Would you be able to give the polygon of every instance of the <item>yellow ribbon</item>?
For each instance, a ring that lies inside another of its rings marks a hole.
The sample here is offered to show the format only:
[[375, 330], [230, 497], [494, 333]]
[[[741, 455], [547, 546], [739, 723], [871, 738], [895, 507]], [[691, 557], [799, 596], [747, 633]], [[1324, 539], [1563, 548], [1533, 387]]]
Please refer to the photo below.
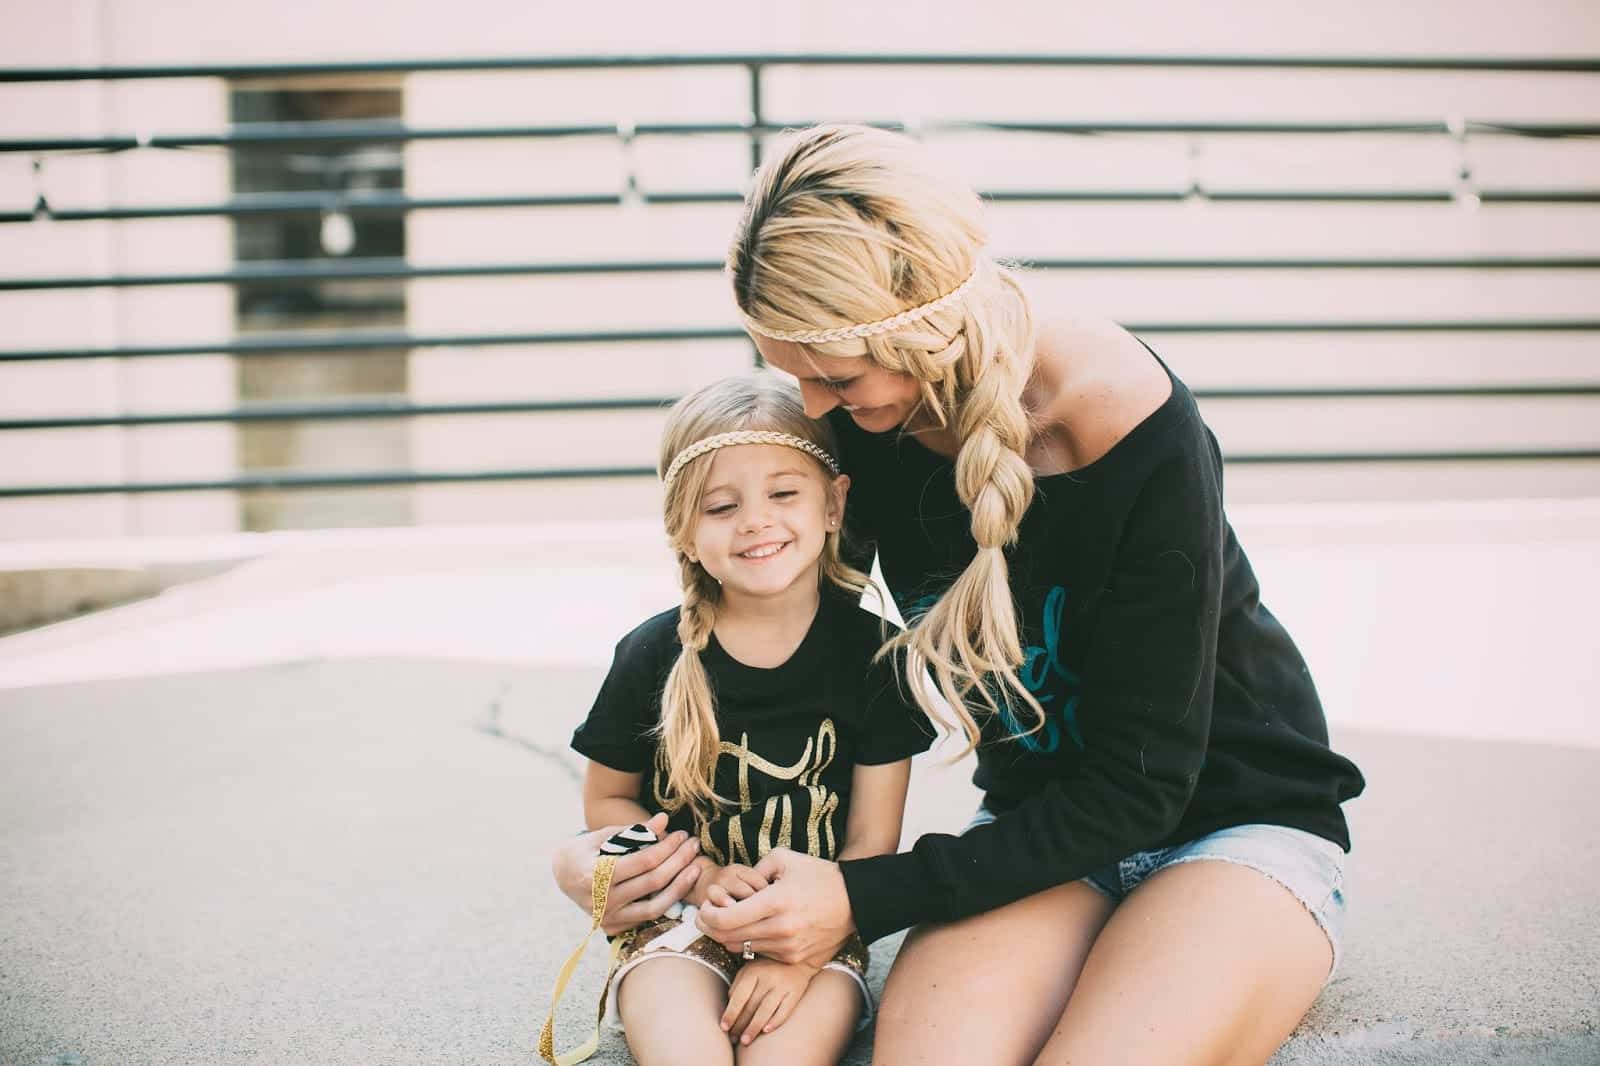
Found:
[[559, 1056], [554, 1051], [554, 1025], [556, 1008], [594, 932], [599, 929], [607, 908], [617, 856], [602, 855], [597, 858], [592, 881], [592, 925], [583, 940], [559, 971], [554, 988], [550, 1010], [539, 1035], [538, 1052], [542, 1060], [555, 1066], [573, 1066], [590, 1058], [598, 1049], [601, 1021], [604, 1016], [610, 977], [618, 956], [627, 938], [627, 934], [620, 935], [612, 942], [607, 969], [607, 984], [602, 990], [594, 1033], [581, 1046]]

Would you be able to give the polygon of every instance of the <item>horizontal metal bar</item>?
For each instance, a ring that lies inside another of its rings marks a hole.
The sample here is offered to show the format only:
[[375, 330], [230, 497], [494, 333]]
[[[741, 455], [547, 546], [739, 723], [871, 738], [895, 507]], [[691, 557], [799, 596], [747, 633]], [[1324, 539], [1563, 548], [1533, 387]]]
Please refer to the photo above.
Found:
[[110, 275], [48, 278], [0, 278], [0, 291], [15, 291], [104, 287], [136, 287], [204, 284], [287, 285], [340, 280], [405, 280], [435, 278], [697, 272], [714, 272], [723, 269], [723, 262], [712, 260], [691, 260], [433, 265], [414, 265], [402, 259], [360, 259], [246, 262], [231, 270], [141, 275]]
[[[299, 216], [341, 212], [357, 215], [392, 215], [414, 210], [489, 208], [561, 208], [620, 205], [622, 198], [618, 194], [589, 193], [526, 196], [444, 197], [411, 197], [399, 191], [358, 193], [302, 192], [245, 194], [215, 204], [158, 204], [77, 208], [49, 206], [44, 213], [51, 221], [115, 221], [139, 219], [210, 217]], [[37, 216], [33, 210], [22, 212], [0, 212], [0, 222], [33, 221]], [[724, 194], [737, 203], [741, 198], [737, 191]]]
[[[408, 211], [535, 208], [618, 207], [624, 202], [619, 194], [576, 194], [543, 196], [411, 197], [397, 192], [341, 195], [325, 193], [252, 194], [213, 204], [165, 204], [89, 207], [47, 207], [42, 216], [58, 222], [103, 221], [199, 217], [312, 216], [337, 212], [366, 216], [398, 215]], [[1202, 197], [1211, 203], [1364, 203], [1368, 204], [1409, 203], [1452, 204], [1458, 196], [1450, 189], [1382, 190], [1232, 190], [1207, 188]], [[993, 190], [980, 194], [993, 203], [1178, 203], [1194, 195], [1186, 188], [1167, 189]], [[1600, 189], [1484, 189], [1476, 191], [1482, 204], [1600, 204]], [[679, 206], [743, 202], [736, 190], [703, 190], [699, 191], [640, 193], [640, 203], [650, 206]], [[33, 222], [41, 215], [32, 209], [0, 211], [0, 224]]]
[[1573, 461], [1600, 461], [1600, 449], [1559, 449], [1553, 450], [1395, 453], [1285, 453], [1224, 455], [1225, 462], [1235, 464], [1263, 465], [1276, 464], [1292, 464], [1429, 463], [1458, 462]]
[[1453, 399], [1556, 398], [1600, 396], [1600, 384], [1574, 383], [1545, 385], [1443, 385], [1437, 386], [1305, 387], [1283, 388], [1266, 387], [1210, 388], [1198, 387], [1191, 390], [1201, 400], [1336, 400], [1393, 399]]
[[354, 331], [337, 333], [271, 334], [218, 342], [132, 346], [118, 348], [46, 349], [0, 351], [0, 362], [71, 359], [220, 354], [245, 355], [297, 354], [324, 351], [367, 351], [449, 346], [474, 347], [517, 345], [661, 342], [749, 339], [744, 330], [733, 327], [714, 328], [512, 333], [502, 334], [451, 334], [421, 335], [398, 332]]
[[[398, 258], [347, 260], [299, 260], [243, 263], [231, 270], [148, 274], [119, 274], [0, 279], [0, 291], [20, 291], [220, 284], [262, 286], [345, 280], [404, 280], [479, 277], [592, 275], [651, 273], [717, 273], [725, 268], [721, 260], [656, 260], [415, 265]], [[1025, 268], [1053, 271], [1086, 270], [1425, 270], [1590, 270], [1600, 268], [1600, 257], [1570, 256], [1535, 256], [1403, 257], [1313, 258], [1047, 258], [1023, 260]]]
[[[1584, 123], [1508, 122], [1467, 119], [1457, 128], [1447, 121], [1425, 119], [1405, 121], [1260, 121], [1256, 122], [1170, 121], [1113, 122], [1109, 121], [1055, 122], [983, 121], [931, 122], [919, 128], [932, 131], [975, 130], [1012, 133], [1065, 134], [1317, 135], [1334, 134], [1500, 134], [1536, 137], [1584, 137], [1600, 134], [1600, 125]], [[877, 122], [871, 125], [903, 129], [902, 124]]]
[[[1286, 191], [1264, 190], [1233, 191], [1206, 189], [1203, 197], [1210, 202], [1291, 203], [1458, 203], [1460, 198], [1457, 192], [1449, 190], [1346, 191], [1334, 190]], [[1508, 189], [1481, 189], [1476, 192], [1481, 204], [1588, 204], [1600, 202], [1600, 190], [1572, 189], [1528, 190]]]
[[[621, 136], [617, 124], [515, 125], [423, 127], [390, 120], [370, 121], [329, 121], [238, 124], [223, 130], [176, 133], [115, 134], [89, 137], [33, 137], [0, 139], [0, 153], [119, 151], [145, 148], [166, 149], [423, 142], [477, 139], [553, 139]], [[920, 131], [978, 131], [1056, 135], [1267, 135], [1400, 134], [1453, 135], [1459, 131], [1444, 120], [1375, 121], [1258, 121], [1254, 122], [1164, 121], [1101, 121], [1065, 122], [949, 121], [923, 124]], [[756, 122], [700, 122], [642, 123], [630, 128], [629, 136], [683, 136], [768, 134], [814, 123], [799, 120], [786, 123]], [[1460, 128], [1464, 133], [1548, 138], [1600, 136], [1600, 123], [1493, 122], [1466, 120]], [[878, 120], [862, 123], [884, 129], [905, 129], [904, 123]]]
[[[745, 331], [735, 327], [475, 334], [420, 334], [358, 331], [304, 334], [274, 334], [203, 343], [140, 345], [122, 347], [0, 350], [0, 363], [10, 362], [201, 355], [268, 355], [331, 351], [347, 352], [438, 347], [479, 347], [525, 345], [703, 341], [748, 339]], [[1242, 334], [1498, 332], [1600, 332], [1600, 319], [1484, 320], [1380, 321], [1335, 321], [1153, 322], [1125, 324], [1134, 333], [1171, 334]]]
[[205, 491], [251, 491], [301, 489], [333, 489], [463, 483], [656, 476], [654, 467], [635, 467], [565, 468], [446, 472], [384, 471], [337, 473], [272, 472], [204, 480], [118, 483], [49, 484], [34, 486], [0, 486], [0, 498], [128, 493], [136, 494]]
[[1205, 55], [989, 53], [959, 54], [822, 53], [786, 53], [643, 54], [607, 56], [523, 56], [256, 64], [187, 64], [86, 67], [28, 67], [0, 69], [0, 83], [171, 78], [280, 78], [315, 75], [572, 70], [664, 69], [688, 67], [772, 66], [1086, 67], [1199, 68], [1566, 73], [1600, 73], [1600, 59], [1589, 57], [1384, 56], [1366, 55]]
[[[66, 151], [122, 151], [140, 148], [172, 149], [214, 147], [240, 148], [330, 144], [390, 143], [470, 139], [525, 139], [618, 136], [616, 124], [590, 124], [459, 127], [418, 127], [391, 120], [374, 121], [334, 121], [237, 124], [224, 130], [172, 133], [117, 134], [93, 137], [45, 137], [0, 139], [0, 153]], [[747, 135], [763, 129], [739, 122], [641, 124], [633, 130], [636, 135], [667, 136], [689, 136], [713, 134]]]
[[[505, 401], [453, 403], [416, 403], [398, 398], [339, 402], [254, 404], [231, 410], [147, 412], [93, 415], [0, 419], [0, 431], [136, 427], [214, 423], [250, 423], [296, 421], [336, 421], [368, 419], [643, 410], [664, 410], [679, 398], [665, 396], [533, 401]], [[1317, 400], [1446, 398], [1491, 399], [1516, 398], [1567, 398], [1600, 396], [1600, 384], [1574, 383], [1542, 385], [1446, 385], [1434, 386], [1194, 388], [1192, 393], [1201, 400]]]
[[[449, 472], [395, 471], [323, 473], [274, 472], [189, 481], [66, 483], [0, 487], [0, 498], [71, 496], [124, 493], [138, 494], [207, 491], [249, 491], [364, 488], [422, 485], [657, 476], [655, 468], [647, 466], [624, 467], [521, 469]], [[1488, 462], [1600, 461], [1600, 450], [1532, 450], [1516, 451], [1387, 453], [1274, 453], [1225, 455], [1225, 461], [1233, 465]]]
[[676, 397], [638, 397], [630, 398], [452, 403], [414, 403], [403, 399], [350, 401], [339, 403], [256, 404], [232, 410], [147, 412], [84, 416], [36, 417], [0, 420], [0, 431], [15, 430], [66, 429], [198, 424], [203, 423], [251, 423], [297, 421], [331, 421], [432, 416], [563, 413], [638, 410], [663, 410], [676, 401]]
[[1317, 257], [1163, 258], [1116, 258], [1112, 259], [1068, 258], [1027, 259], [1022, 261], [1024, 267], [1045, 270], [1176, 270], [1193, 269], [1220, 270], [1520, 270], [1533, 269], [1580, 270], [1600, 268], [1600, 257], [1572, 256], [1395, 256], [1391, 257]]

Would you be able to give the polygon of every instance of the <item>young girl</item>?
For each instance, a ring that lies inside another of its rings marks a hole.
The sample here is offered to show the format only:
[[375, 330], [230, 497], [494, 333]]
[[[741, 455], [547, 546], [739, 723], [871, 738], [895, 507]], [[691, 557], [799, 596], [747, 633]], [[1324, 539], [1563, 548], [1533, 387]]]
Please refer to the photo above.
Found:
[[[682, 572], [683, 605], [650, 618], [623, 638], [588, 719], [574, 732], [573, 747], [589, 759], [583, 792], [586, 823], [591, 827], [644, 822], [654, 809], [670, 812], [669, 826], [698, 837], [700, 874], [684, 902], [697, 907], [714, 884], [733, 898], [746, 898], [767, 884], [751, 867], [775, 847], [836, 861], [893, 852], [898, 845], [911, 756], [927, 748], [934, 733], [912, 703], [902, 698], [894, 661], [875, 657], [883, 639], [882, 623], [857, 605], [869, 579], [842, 563], [838, 543], [849, 479], [839, 473], [829, 429], [805, 416], [798, 391], [769, 374], [716, 381], [684, 398], [671, 411], [661, 450], [665, 526]], [[854, 937], [819, 967], [755, 957], [747, 944], [732, 952], [697, 932], [692, 908], [678, 918], [662, 917], [629, 932], [611, 980], [612, 998], [640, 1066], [837, 1062], [857, 1021], [871, 1007], [865, 983], [866, 949]]]

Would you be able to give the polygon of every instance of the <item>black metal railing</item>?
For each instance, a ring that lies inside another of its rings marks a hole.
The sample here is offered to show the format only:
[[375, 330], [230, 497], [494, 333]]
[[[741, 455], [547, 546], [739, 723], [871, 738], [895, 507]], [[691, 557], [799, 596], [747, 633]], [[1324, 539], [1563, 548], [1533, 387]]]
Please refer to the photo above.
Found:
[[[736, 327], [485, 333], [417, 333], [355, 330], [323, 333], [301, 332], [259, 335], [227, 341], [98, 347], [0, 350], [0, 363], [13, 362], [212, 355], [222, 354], [251, 356], [327, 352], [391, 351], [398, 348], [476, 347], [709, 341], [748, 339], [744, 329]], [[1331, 320], [1131, 321], [1122, 323], [1134, 334], [1327, 334], [1360, 333], [1551, 333], [1600, 331], [1600, 318], [1530, 319]]]
[[[630, 199], [619, 193], [603, 192], [573, 194], [415, 197], [397, 193], [313, 192], [244, 195], [222, 202], [207, 204], [110, 205], [93, 207], [63, 207], [46, 202], [23, 209], [0, 210], [0, 223], [20, 223], [44, 219], [65, 222], [110, 221], [206, 217], [314, 217], [338, 212], [351, 216], [386, 216], [418, 211], [619, 207]], [[1460, 191], [1453, 188], [1413, 189], [1232, 189], [1208, 187], [1203, 190], [1204, 200], [1220, 204], [1447, 204], [1459, 201]], [[1194, 188], [1185, 186], [1165, 189], [1094, 189], [984, 190], [981, 195], [990, 202], [1002, 204], [1182, 203], [1195, 197]], [[1480, 187], [1474, 193], [1484, 205], [1600, 204], [1600, 187], [1561, 189]], [[632, 199], [646, 207], [662, 207], [741, 203], [743, 196], [735, 190], [675, 191], [640, 191]]]
[[[676, 402], [677, 397], [626, 397], [601, 399], [420, 403], [397, 400], [370, 400], [335, 403], [256, 403], [229, 410], [158, 411], [101, 415], [39, 416], [0, 419], [0, 430], [73, 429], [219, 423], [249, 423], [295, 421], [340, 421], [449, 415], [464, 416], [646, 410], [662, 411]], [[1280, 387], [1196, 388], [1191, 391], [1200, 400], [1257, 400], [1526, 398], [1600, 396], [1600, 385], [1576, 382], [1566, 384], [1319, 387]]]
[[[643, 123], [632, 126], [609, 124], [456, 126], [422, 127], [376, 120], [371, 122], [252, 123], [219, 131], [160, 134], [124, 134], [88, 137], [0, 138], [0, 153], [83, 152], [119, 152], [136, 149], [291, 147], [322, 144], [387, 144], [450, 140], [466, 140], [736, 136], [757, 137], [815, 123], [711, 122]], [[1548, 138], [1600, 136], [1600, 125], [1573, 123], [1513, 123], [1470, 121], [1458, 126], [1443, 120], [1387, 122], [1197, 122], [1012, 122], [990, 121], [937, 122], [917, 125], [915, 132], [926, 134], [969, 132], [1062, 135], [1272, 135], [1322, 136], [1339, 134], [1490, 135]], [[904, 123], [866, 119], [862, 124], [888, 130], [906, 131]]]
[[[352, 280], [406, 280], [479, 277], [558, 276], [654, 273], [718, 273], [725, 267], [719, 259], [636, 260], [419, 265], [396, 259], [321, 261], [248, 262], [226, 271], [24, 277], [0, 277], [0, 292], [13, 291], [199, 285], [296, 285], [313, 281]], [[1032, 271], [1214, 270], [1284, 271], [1289, 270], [1600, 270], [1600, 256], [1395, 256], [1391, 257], [1085, 258], [1029, 259], [1020, 264]]]
[[[1098, 67], [1352, 71], [1590, 76], [1600, 73], [1600, 58], [1037, 55], [733, 55], [703, 56], [536, 57], [285, 64], [0, 69], [0, 84], [177, 78], [280, 79], [322, 76], [456, 72], [742, 68], [749, 119], [740, 121], [459, 126], [416, 126], [390, 121], [240, 124], [227, 129], [0, 138], [0, 154], [45, 160], [60, 154], [406, 143], [438, 140], [733, 137], [749, 139], [751, 162], [758, 162], [764, 137], [801, 122], [774, 123], [763, 114], [763, 72], [785, 67]], [[621, 191], [510, 195], [414, 196], [402, 192], [337, 190], [243, 195], [212, 203], [66, 205], [39, 191], [33, 203], [0, 209], [0, 225], [209, 217], [350, 215], [511, 208], [560, 210], [637, 204], [647, 207], [738, 203], [736, 190], [644, 190], [629, 173]], [[729, 321], [682, 328], [417, 333], [401, 331], [284, 332], [186, 342], [0, 350], [0, 364], [154, 357], [376, 352], [400, 349], [741, 340], [746, 335]], [[416, 264], [398, 260], [251, 262], [226, 270], [3, 277], [0, 293], [202, 285], [270, 287], [323, 281], [711, 273], [723, 266], [712, 259]], [[983, 132], [996, 135], [1197, 137], [1389, 135], [1449, 139], [1459, 150], [1469, 138], [1585, 139], [1600, 136], [1600, 123], [1429, 119], [1393, 121], [940, 121], [916, 124], [918, 134]], [[669, 397], [456, 403], [377, 401], [241, 405], [238, 409], [0, 418], [0, 432], [175, 425], [509, 415], [660, 409]], [[1600, 204], [1600, 183], [1592, 188], [1523, 188], [1459, 183], [1431, 188], [1275, 189], [1212, 187], [1195, 179], [1166, 188], [994, 189], [983, 194], [997, 203], [1171, 203], [1200, 198], [1214, 203], [1357, 204]], [[1040, 271], [1225, 270], [1268, 271], [1594, 271], [1600, 256], [1570, 254], [1527, 256], [1040, 258], [1025, 264]], [[217, 479], [0, 486], [0, 497], [409, 485], [645, 475], [654, 471], [644, 465], [597, 468], [560, 467], [444, 472], [257, 473]], [[1151, 334], [1600, 333], [1600, 317], [1482, 317], [1130, 322], [1133, 332]], [[1600, 391], [1591, 381], [1544, 384], [1196, 389], [1202, 399], [1246, 400], [1593, 397]], [[1600, 449], [1229, 453], [1231, 463], [1350, 463], [1600, 459]]]
[[1154, 69], [1200, 69], [1506, 73], [1600, 73], [1600, 58], [1586, 57], [1223, 55], [961, 53], [826, 53], [677, 54], [602, 56], [523, 56], [434, 58], [428, 59], [208, 65], [133, 65], [98, 67], [47, 67], [0, 69], [0, 83], [99, 80], [109, 81], [184, 78], [268, 79], [336, 75], [650, 69], [740, 67], [754, 71], [774, 66], [881, 67], [1130, 67]]

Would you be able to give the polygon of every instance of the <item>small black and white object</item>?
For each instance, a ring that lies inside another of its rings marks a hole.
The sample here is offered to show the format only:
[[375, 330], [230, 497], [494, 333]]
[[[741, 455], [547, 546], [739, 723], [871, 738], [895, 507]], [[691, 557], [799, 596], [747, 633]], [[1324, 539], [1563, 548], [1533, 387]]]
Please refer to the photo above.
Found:
[[[657, 842], [657, 835], [644, 823], [637, 823], [615, 833], [600, 846], [599, 850], [601, 855], [624, 856], [643, 849]], [[682, 915], [683, 907], [682, 902], [675, 902], [669, 906], [664, 913], [665, 917], [676, 919]]]
[[637, 823], [615, 833], [602, 844], [599, 849], [601, 854], [620, 856], [633, 853], [657, 842], [657, 835], [644, 823]]

